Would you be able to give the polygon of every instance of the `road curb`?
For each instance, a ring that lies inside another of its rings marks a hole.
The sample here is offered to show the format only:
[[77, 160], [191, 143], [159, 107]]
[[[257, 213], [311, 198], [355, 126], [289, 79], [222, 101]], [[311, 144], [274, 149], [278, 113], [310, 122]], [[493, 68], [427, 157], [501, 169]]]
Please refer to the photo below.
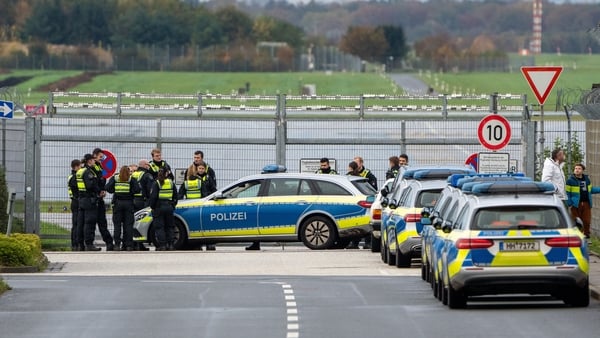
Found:
[[35, 273], [40, 272], [39, 268], [35, 266], [28, 266], [10, 267], [0, 266], [0, 273]]

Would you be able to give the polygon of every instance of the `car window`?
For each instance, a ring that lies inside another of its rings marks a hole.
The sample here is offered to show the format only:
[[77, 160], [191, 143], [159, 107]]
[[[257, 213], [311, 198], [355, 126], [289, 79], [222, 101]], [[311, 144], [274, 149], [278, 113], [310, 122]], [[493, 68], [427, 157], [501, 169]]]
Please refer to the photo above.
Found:
[[353, 180], [352, 183], [362, 194], [367, 195], [373, 195], [377, 194], [377, 192], [373, 187], [371, 184], [369, 184], [367, 180]]
[[437, 189], [439, 190], [427, 190], [419, 192], [414, 206], [417, 207], [431, 207], [435, 206], [440, 195], [441, 191], [441, 190]]
[[398, 202], [398, 206], [407, 206], [407, 204], [409, 200], [413, 190], [411, 186], [409, 186], [404, 189], [403, 189], [402, 193], [399, 198]]
[[496, 230], [519, 229], [554, 229], [567, 227], [567, 223], [563, 219], [560, 212], [556, 208], [540, 206], [524, 207], [498, 207], [479, 210], [475, 216], [473, 224], [471, 228], [477, 230]]
[[322, 195], [353, 195], [349, 192], [344, 188], [332, 182], [318, 180], [314, 180], [315, 183], [318, 187], [321, 194]]
[[226, 191], [224, 191], [223, 196], [226, 198], [240, 198], [257, 197], [259, 193], [262, 180], [252, 180], [254, 181], [249, 181], [241, 183], [233, 187]]
[[466, 204], [461, 210], [458, 215], [457, 218], [456, 222], [454, 222], [452, 228], [455, 229], [465, 229], [466, 224], [468, 224], [468, 223], [467, 219], [470, 213], [470, 209], [468, 204]]
[[300, 185], [299, 195], [315, 195], [317, 194], [313, 191], [312, 190], [308, 180], [301, 180]]
[[266, 194], [268, 196], [284, 196], [297, 195], [299, 191], [300, 179], [292, 178], [277, 178], [275, 179], [271, 179], [269, 183], [269, 188]]

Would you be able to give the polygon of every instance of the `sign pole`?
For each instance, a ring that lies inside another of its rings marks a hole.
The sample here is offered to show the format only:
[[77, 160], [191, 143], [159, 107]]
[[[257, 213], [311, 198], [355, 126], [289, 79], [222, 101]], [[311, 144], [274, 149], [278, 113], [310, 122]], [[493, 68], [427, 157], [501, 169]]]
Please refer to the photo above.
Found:
[[540, 138], [539, 140], [541, 148], [542, 157], [542, 161], [545, 159], [543, 158], [544, 152], [544, 145], [545, 141], [544, 130], [544, 106], [542, 103], [540, 106], [540, 118], [541, 116], [540, 123]]

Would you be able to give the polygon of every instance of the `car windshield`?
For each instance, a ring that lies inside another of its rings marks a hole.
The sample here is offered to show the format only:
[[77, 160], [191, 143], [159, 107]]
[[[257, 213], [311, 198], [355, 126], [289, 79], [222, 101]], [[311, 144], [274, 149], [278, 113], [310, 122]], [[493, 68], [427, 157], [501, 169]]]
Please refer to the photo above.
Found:
[[224, 198], [238, 198], [257, 197], [260, 189], [261, 183], [259, 179], [254, 181], [249, 181], [241, 183], [231, 188], [223, 193]]
[[553, 207], [540, 206], [520, 207], [501, 207], [481, 209], [476, 213], [473, 224], [472, 229], [477, 230], [495, 230], [518, 229], [550, 229], [567, 228], [567, 223], [563, 218], [559, 210]]

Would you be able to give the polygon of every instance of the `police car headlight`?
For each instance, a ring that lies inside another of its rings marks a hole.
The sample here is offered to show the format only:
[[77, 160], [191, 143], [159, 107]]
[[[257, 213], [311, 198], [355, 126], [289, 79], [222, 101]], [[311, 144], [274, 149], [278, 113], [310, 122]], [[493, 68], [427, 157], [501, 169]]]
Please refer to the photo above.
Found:
[[150, 215], [150, 212], [146, 211], [140, 211], [136, 213], [134, 217], [136, 222], [140, 221], [146, 217]]

